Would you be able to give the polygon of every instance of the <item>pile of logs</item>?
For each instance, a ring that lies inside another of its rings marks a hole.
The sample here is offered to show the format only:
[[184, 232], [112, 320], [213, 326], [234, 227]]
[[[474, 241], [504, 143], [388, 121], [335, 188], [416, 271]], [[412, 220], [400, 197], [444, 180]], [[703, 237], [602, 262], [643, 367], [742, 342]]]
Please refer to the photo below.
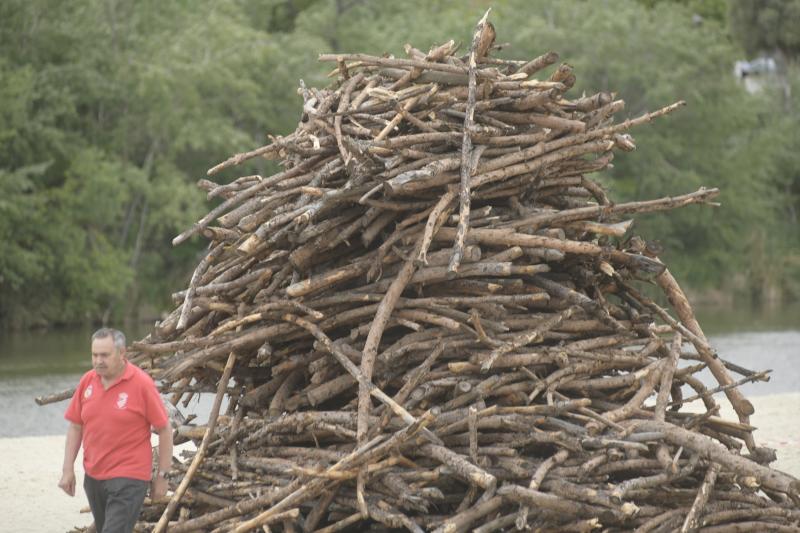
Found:
[[[452, 41], [425, 52], [407, 46], [408, 59], [352, 54], [320, 56], [336, 64], [332, 89], [300, 88], [304, 102], [301, 122], [293, 133], [215, 166], [209, 176], [256, 156], [280, 161], [283, 170], [271, 176], [244, 176], [222, 186], [204, 179], [200, 185], [221, 203], [174, 242], [200, 234], [211, 241], [176, 309], [131, 350], [133, 361], [150, 371], [176, 406], [205, 391], [217, 394], [206, 426], [180, 425], [178, 438], [195, 442], [197, 449], [174, 473], [170, 500], [145, 504], [139, 527], [157, 531], [357, 531], [401, 528], [413, 531], [704, 531], [798, 531], [800, 481], [768, 466], [775, 452], [756, 446], [749, 417], [754, 410], [736, 386], [766, 377], [723, 360], [710, 347], [680, 287], [658, 256], [658, 246], [631, 234], [632, 215], [713, 202], [717, 189], [640, 202], [613, 203], [592, 174], [609, 167], [615, 151], [636, 148], [628, 130], [681, 107], [681, 102], [637, 118], [614, 122], [625, 103], [609, 93], [567, 98], [576, 76], [565, 62], [544, 76], [534, 76], [559, 60], [552, 51], [527, 62], [491, 58], [495, 31], [484, 15], [464, 56]], [[724, 393], [738, 415], [737, 422], [720, 418], [714, 394]], [[696, 375], [708, 368], [720, 385], [709, 390]], [[646, 284], [661, 289], [669, 306], [642, 289]], [[706, 408], [685, 413], [681, 407], [696, 400]]]

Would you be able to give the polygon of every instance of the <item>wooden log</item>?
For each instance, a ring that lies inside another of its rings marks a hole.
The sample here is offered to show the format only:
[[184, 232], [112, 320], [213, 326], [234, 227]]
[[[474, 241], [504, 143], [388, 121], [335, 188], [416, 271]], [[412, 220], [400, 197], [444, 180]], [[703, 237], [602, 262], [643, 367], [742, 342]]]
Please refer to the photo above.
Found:
[[656, 431], [663, 432], [665, 440], [673, 444], [686, 447], [708, 459], [728, 468], [755, 478], [765, 488], [789, 495], [797, 495], [800, 490], [800, 482], [790, 476], [763, 466], [732, 453], [721, 445], [716, 443], [709, 438], [684, 429], [669, 423], [650, 420], [648, 421], [636, 421], [636, 431]]

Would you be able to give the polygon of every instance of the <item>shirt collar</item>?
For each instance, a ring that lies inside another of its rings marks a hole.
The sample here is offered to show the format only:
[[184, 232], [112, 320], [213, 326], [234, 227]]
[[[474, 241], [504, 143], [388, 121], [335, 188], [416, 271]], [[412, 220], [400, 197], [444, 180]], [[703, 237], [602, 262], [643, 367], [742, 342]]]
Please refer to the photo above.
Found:
[[[121, 377], [110, 386], [109, 389], [114, 386], [124, 381], [130, 380], [134, 376], [135, 370], [133, 364], [126, 360], [124, 369]], [[93, 377], [93, 381], [96, 381], [101, 387], [102, 385], [101, 376], [93, 369], [94, 376]]]
[[122, 376], [119, 381], [123, 381], [131, 379], [134, 375], [135, 371], [134, 366], [130, 362], [126, 360], [125, 364], [125, 368]]

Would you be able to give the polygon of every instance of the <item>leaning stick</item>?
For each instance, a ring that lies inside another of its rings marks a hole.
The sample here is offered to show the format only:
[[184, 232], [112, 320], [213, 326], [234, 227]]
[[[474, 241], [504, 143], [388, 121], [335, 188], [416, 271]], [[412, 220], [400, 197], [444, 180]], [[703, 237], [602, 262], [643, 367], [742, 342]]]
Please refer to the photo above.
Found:
[[447, 208], [456, 194], [451, 190], [441, 198], [429, 215], [425, 231], [420, 238], [414, 251], [409, 259], [404, 262], [403, 266], [392, 282], [380, 303], [370, 327], [363, 351], [360, 374], [364, 377], [359, 383], [357, 435], [359, 443], [363, 443], [366, 439], [368, 428], [368, 418], [371, 406], [369, 396], [371, 392], [367, 384], [371, 381], [379, 344], [385, 328], [400, 296], [415, 272], [416, 268], [415, 258], [424, 257], [433, 236], [444, 221], [448, 214]]
[[208, 253], [200, 262], [195, 269], [192, 275], [191, 280], [182, 305], [180, 315], [177, 326], [177, 330], [183, 330], [186, 326], [191, 308], [194, 295], [201, 277], [215, 260], [221, 255], [224, 250], [223, 244], [219, 243], [211, 249]]
[[[687, 298], [675, 279], [666, 268], [660, 275], [656, 277], [656, 281], [665, 293], [682, 322], [690, 331], [705, 342], [705, 344], [695, 344], [703, 362], [707, 364], [712, 373], [722, 386], [728, 385], [734, 382], [723, 364], [714, 353], [709, 350], [706, 338], [695, 317]], [[726, 395], [743, 423], [749, 423], [749, 415], [754, 413], [753, 405], [744, 397], [739, 389], [735, 388], [725, 389]]]
[[[570, 450], [562, 449], [541, 463], [533, 475], [528, 488], [532, 490], [537, 490], [542, 483], [548, 472], [554, 467], [564, 462], [569, 456]], [[526, 504], [521, 504], [515, 519], [516, 529], [523, 530], [527, 528], [527, 520], [530, 510], [530, 506]]]
[[710, 497], [720, 470], [720, 465], [717, 463], [711, 463], [706, 473], [704, 480], [697, 493], [697, 495], [691, 508], [684, 521], [681, 529], [681, 533], [694, 533], [699, 528], [699, 521], [704, 508]]
[[231, 351], [218, 386], [217, 393], [210, 413], [208, 425], [201, 444], [196, 453], [190, 466], [161, 516], [154, 529], [154, 533], [163, 533], [167, 527], [171, 516], [174, 512], [187, 489], [193, 477], [203, 460], [214, 433], [221, 405], [236, 359], [236, 353]]

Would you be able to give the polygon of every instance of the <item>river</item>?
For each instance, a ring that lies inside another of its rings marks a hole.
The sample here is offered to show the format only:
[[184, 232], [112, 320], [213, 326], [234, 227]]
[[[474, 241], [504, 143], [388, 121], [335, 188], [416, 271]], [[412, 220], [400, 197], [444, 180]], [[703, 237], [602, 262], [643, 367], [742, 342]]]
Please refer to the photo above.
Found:
[[[66, 401], [41, 407], [34, 403], [34, 397], [67, 389], [75, 386], [81, 374], [90, 368], [89, 339], [92, 330], [84, 327], [59, 330], [0, 333], [0, 437], [10, 437], [61, 434], [67, 428], [63, 417]], [[772, 369], [771, 381], [746, 384], [740, 387], [746, 396], [774, 394], [800, 391], [800, 304], [790, 307], [768, 311], [760, 311], [738, 307], [697, 310], [698, 318], [711, 342], [722, 358], [752, 370]], [[198, 403], [189, 406], [189, 410], [200, 415], [208, 410], [210, 399], [207, 394]], [[141, 338], [148, 330], [145, 324], [128, 330], [129, 340]], [[713, 378], [706, 374], [703, 381], [714, 386]]]

